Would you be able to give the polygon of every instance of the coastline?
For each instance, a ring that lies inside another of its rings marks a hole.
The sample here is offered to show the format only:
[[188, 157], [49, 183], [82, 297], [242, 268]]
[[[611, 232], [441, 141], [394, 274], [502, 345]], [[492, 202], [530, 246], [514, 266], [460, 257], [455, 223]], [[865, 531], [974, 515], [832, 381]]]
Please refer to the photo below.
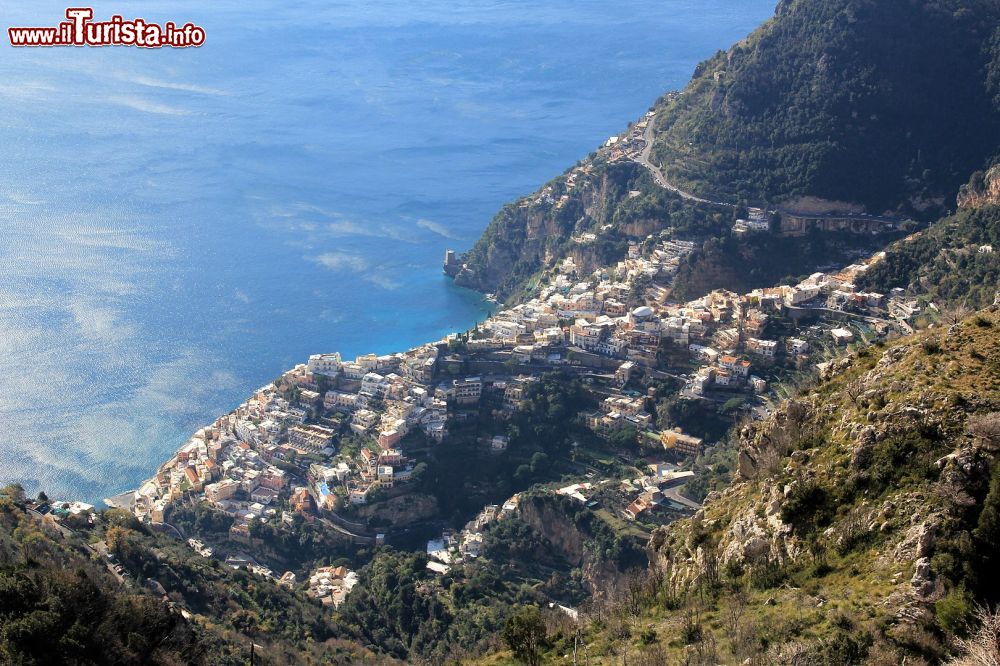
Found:
[[[248, 399], [269, 384], [265, 385], [249, 392], [235, 407], [224, 411], [208, 425], [197, 428], [188, 434], [186, 438], [172, 450], [169, 457], [157, 464], [151, 475], [144, 476], [139, 482], [125, 489], [105, 497], [94, 497], [87, 500], [95, 503], [100, 502], [110, 508], [123, 508], [131, 511], [135, 504], [133, 495], [141, 488], [143, 484], [176, 459], [176, 454], [190, 439], [192, 434], [206, 427], [211, 427], [223, 419], [230, 416], [247, 403]], [[473, 289], [455, 284], [453, 280], [447, 278], [444, 283], [444, 289], [458, 291], [458, 296], [475, 304], [475, 319], [470, 323], [470, 327], [475, 327], [494, 315], [500, 306], [496, 300]], [[439, 341], [455, 334], [456, 329], [449, 329]], [[406, 351], [413, 350], [432, 343], [418, 343]], [[280, 376], [284, 376], [294, 370], [294, 366], [281, 371]], [[382, 354], [400, 353], [394, 348]], [[369, 350], [368, 353], [379, 354], [379, 350]]]
[[[479, 404], [480, 396], [500, 388], [506, 409], [518, 409], [518, 399], [509, 399], [507, 385], [532, 382], [544, 373], [559, 370], [610, 380], [607, 389], [620, 394], [632, 379], [645, 375], [683, 381], [679, 395], [701, 398], [720, 386], [766, 401], [771, 382], [750, 371], [768, 376], [770, 360], [779, 351], [805, 363], [820, 340], [764, 338], [764, 327], [771, 317], [785, 317], [803, 303], [818, 303], [853, 288], [854, 278], [882, 258], [879, 254], [830, 274], [818, 273], [801, 282], [739, 294], [719, 289], [687, 303], [669, 302], [669, 287], [683, 260], [696, 249], [698, 238], [681, 240], [668, 228], [641, 241], [631, 237], [626, 258], [593, 273], [578, 269], [571, 258], [545, 268], [530, 300], [505, 308], [490, 295], [453, 282], [449, 287], [475, 293], [489, 314], [464, 332], [453, 331], [438, 340], [384, 355], [366, 354], [345, 362], [339, 353], [315, 354], [255, 391], [235, 408], [201, 428], [132, 493], [131, 510], [140, 518], [162, 523], [164, 512], [176, 501], [194, 494], [238, 519], [235, 536], [247, 535], [252, 521], [276, 514], [269, 502], [290, 489], [296, 511], [366, 504], [371, 493], [407, 482], [419, 459], [407, 457], [406, 436], [421, 430], [427, 442], [442, 442], [455, 409]], [[675, 452], [679, 436], [693, 455], [704, 445], [699, 438], [656, 431], [652, 417], [639, 404], [622, 411], [613, 404], [606, 414], [585, 415], [588, 426], [598, 434], [629, 428]], [[609, 139], [596, 153], [602, 159], [644, 163], [653, 111], [630, 123], [627, 134]], [[886, 299], [880, 294], [857, 294], [864, 304], [858, 315], [878, 327], [880, 336], [907, 324], [885, 313]], [[674, 376], [657, 367], [661, 341], [683, 346], [698, 370], [690, 375]], [[765, 210], [750, 208], [749, 219], [736, 221], [734, 233], [769, 233]], [[519, 201], [521, 206], [560, 208], [568, 196], [556, 201], [547, 187]], [[444, 273], [455, 280], [468, 268], [454, 251], [445, 251]], [[581, 186], [594, 156], [578, 164], [566, 179], [569, 189]], [[128, 491], [105, 500], [108, 505], [129, 506]], [[636, 299], [634, 286], [652, 283], [655, 288]], [[349, 451], [340, 450], [345, 437], [351, 444]], [[262, 485], [275, 494], [254, 491]], [[657, 180], [656, 187], [672, 190]]]

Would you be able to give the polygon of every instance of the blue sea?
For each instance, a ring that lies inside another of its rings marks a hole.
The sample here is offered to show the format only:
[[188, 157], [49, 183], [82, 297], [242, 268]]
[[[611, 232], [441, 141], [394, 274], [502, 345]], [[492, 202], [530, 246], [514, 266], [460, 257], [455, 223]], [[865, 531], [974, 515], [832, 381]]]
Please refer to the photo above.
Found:
[[101, 2], [94, 15], [196, 23], [206, 29], [207, 42], [199, 49], [76, 48], [12, 49], [5, 28], [57, 24], [67, 5], [42, 0], [3, 7], [0, 88], [0, 481], [20, 480], [30, 492], [94, 501], [138, 485], [197, 428], [239, 404], [249, 393], [313, 353], [338, 350], [347, 355], [401, 350], [471, 326], [489, 311], [480, 295], [454, 287], [440, 272], [445, 248], [467, 249], [500, 206], [561, 172], [639, 115], [664, 91], [683, 86], [697, 62], [742, 37], [771, 14], [775, 0], [572, 0], [443, 2], [439, 0], [236, 2]]

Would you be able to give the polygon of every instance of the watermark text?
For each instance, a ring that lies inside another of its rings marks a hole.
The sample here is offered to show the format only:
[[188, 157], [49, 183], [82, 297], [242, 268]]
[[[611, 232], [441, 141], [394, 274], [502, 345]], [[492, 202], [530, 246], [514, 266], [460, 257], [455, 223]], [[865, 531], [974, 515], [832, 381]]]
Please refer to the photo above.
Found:
[[113, 15], [108, 21], [93, 21], [94, 11], [88, 7], [66, 8], [65, 16], [67, 20], [51, 27], [9, 27], [8, 34], [10, 44], [15, 47], [98, 46], [133, 46], [145, 48], [175, 48], [198, 47], [205, 43], [206, 35], [205, 29], [189, 22], [181, 25], [168, 21], [163, 25], [140, 18], [126, 19], [119, 15]]

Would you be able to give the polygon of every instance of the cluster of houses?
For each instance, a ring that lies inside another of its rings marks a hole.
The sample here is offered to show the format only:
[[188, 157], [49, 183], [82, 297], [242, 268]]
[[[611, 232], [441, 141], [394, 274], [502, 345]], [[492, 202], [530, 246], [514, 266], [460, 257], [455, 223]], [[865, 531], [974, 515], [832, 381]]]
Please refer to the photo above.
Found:
[[[767, 389], [766, 381], [750, 372], [754, 366], [766, 366], [779, 356], [801, 360], [807, 359], [817, 343], [822, 344], [824, 334], [835, 346], [855, 342], [856, 334], [846, 323], [853, 320], [863, 322], [877, 335], [885, 335], [893, 330], [903, 333], [912, 333], [911, 322], [922, 310], [917, 300], [906, 298], [902, 290], [892, 290], [888, 296], [855, 288], [856, 279], [885, 255], [879, 253], [865, 262], [852, 265], [835, 273], [817, 272], [795, 285], [782, 285], [772, 288], [756, 289], [744, 295], [721, 291], [713, 292], [683, 307], [711, 311], [712, 317], [702, 319], [715, 327], [699, 330], [698, 340], [689, 334], [673, 339], [687, 344], [692, 356], [703, 362], [689, 380], [689, 390], [698, 396], [713, 388], [745, 388], [760, 393]], [[834, 324], [820, 329], [820, 335], [803, 334], [799, 337], [767, 336], [768, 322], [813, 317]]]
[[461, 531], [443, 530], [441, 538], [428, 540], [426, 550], [428, 558], [427, 568], [439, 574], [447, 573], [454, 563], [478, 558], [482, 554], [483, 544], [483, 530], [492, 522], [503, 519], [517, 510], [520, 494], [516, 494], [500, 505], [488, 505], [463, 527]]
[[[668, 488], [675, 486], [694, 475], [692, 471], [680, 471], [673, 465], [669, 463], [655, 463], [650, 465], [650, 474], [633, 480], [625, 480], [622, 484], [623, 490], [634, 498], [623, 511], [624, 517], [633, 521], [648, 513], [660, 507], [666, 507], [678, 510], [696, 508], [696, 503], [676, 495], [674, 500], [665, 494]], [[697, 440], [699, 447], [701, 442]]]
[[[361, 356], [353, 361], [343, 361], [338, 354], [315, 355], [283, 375], [280, 380], [258, 390], [238, 408], [199, 431], [134, 494], [133, 510], [138, 517], [160, 523], [169, 504], [194, 495], [236, 519], [230, 533], [236, 539], [249, 539], [249, 525], [257, 518], [292, 521], [292, 513], [277, 510], [277, 500], [289, 491], [289, 505], [294, 511], [309, 512], [315, 502], [326, 508], [332, 505], [331, 481], [341, 483], [352, 503], [362, 503], [373, 489], [407, 481], [413, 465], [400, 451], [400, 442], [411, 430], [420, 429], [432, 440], [440, 441], [446, 433], [448, 391], [438, 391], [432, 384], [438, 347], [429, 344], [402, 354]], [[371, 443], [353, 460], [339, 454], [338, 441], [348, 431]], [[310, 485], [293, 485], [292, 479], [310, 478]]]
[[[163, 523], [166, 509], [171, 503], [192, 495], [201, 497], [236, 519], [233, 528], [233, 535], [248, 537], [248, 524], [257, 517], [273, 517], [279, 513], [275, 501], [289, 485], [288, 473], [273, 464], [266, 452], [255, 447], [236, 430], [233, 415], [228, 415], [210, 426], [199, 430], [170, 460], [159, 468], [155, 476], [143, 484], [134, 494], [133, 510], [138, 518]], [[257, 393], [237, 411], [244, 413], [261, 408], [267, 390]]]
[[654, 417], [645, 409], [646, 401], [644, 396], [636, 394], [616, 394], [606, 398], [601, 402], [598, 410], [584, 413], [582, 417], [585, 424], [600, 435], [605, 437], [612, 432], [631, 426], [637, 431], [648, 430], [652, 425]]
[[317, 599], [326, 606], [340, 607], [350, 590], [356, 585], [358, 578], [356, 573], [343, 566], [326, 566], [318, 568], [312, 572], [308, 581], [307, 594], [312, 597]]
[[771, 228], [770, 216], [764, 209], [750, 207], [748, 211], [747, 219], [737, 219], [732, 228], [733, 233], [737, 235], [743, 235], [753, 233], [757, 233], [768, 232]]
[[[631, 245], [627, 259], [606, 271], [599, 271], [585, 281], [576, 281], [577, 269], [571, 257], [561, 263], [547, 285], [543, 286], [535, 298], [498, 313], [477, 327], [466, 344], [470, 352], [509, 351], [513, 360], [528, 364], [563, 364], [567, 362], [561, 352], [568, 346], [574, 348], [576, 360], [585, 361], [594, 356], [632, 362], [621, 369], [627, 374], [638, 365], [650, 367], [656, 364], [658, 347], [665, 331], [653, 308], [645, 305], [634, 308], [628, 307], [634, 286], [640, 280], [668, 279], [677, 271], [682, 259], [694, 250], [695, 245], [689, 242], [666, 240], [657, 244], [647, 257], [641, 257], [639, 245]], [[595, 365], [609, 367], [611, 363], [590, 359]]]
[[[257, 391], [237, 409], [198, 431], [133, 495], [131, 507], [138, 518], [161, 523], [170, 504], [192, 498], [206, 502], [234, 519], [229, 536], [238, 541], [250, 541], [253, 520], [293, 522], [295, 512], [309, 514], [314, 508], [333, 510], [340, 501], [363, 505], [377, 489], [390, 489], [411, 479], [416, 460], [404, 454], [403, 439], [418, 430], [432, 446], [448, 434], [449, 407], [478, 406], [485, 394], [498, 410], [514, 411], [522, 404], [525, 389], [533, 377], [514, 377], [501, 381], [466, 376], [435, 385], [437, 359], [447, 340], [391, 355], [365, 355], [348, 362], [335, 353], [315, 355]], [[489, 446], [495, 454], [505, 451], [508, 439], [500, 433], [490, 439]], [[362, 445], [342, 449], [342, 440], [347, 434]]]
[[598, 152], [605, 154], [609, 162], [615, 162], [629, 160], [636, 160], [644, 148], [646, 143], [644, 133], [655, 115], [655, 111], [648, 111], [640, 120], [630, 126], [627, 133], [623, 135], [611, 136]]
[[532, 196], [521, 199], [517, 206], [521, 208], [527, 208], [532, 206], [545, 204], [551, 205], [557, 210], [565, 207], [570, 199], [570, 192], [584, 179], [591, 174], [593, 167], [589, 161], [585, 161], [572, 168], [566, 175], [563, 187], [557, 190], [557, 186], [547, 185]]
[[[626, 498], [627, 506], [621, 513], [626, 519], [634, 521], [640, 517], [660, 507], [682, 510], [696, 508], [697, 504], [685, 498], [671, 499], [665, 496], [664, 491], [695, 475], [693, 471], [679, 471], [674, 463], [649, 463], [650, 474], [634, 479], [622, 480], [620, 489]], [[555, 493], [573, 499], [590, 508], [598, 507], [597, 491], [612, 481], [605, 479], [596, 483], [588, 481], [579, 482], [555, 489]], [[701, 440], [696, 440], [700, 448]]]

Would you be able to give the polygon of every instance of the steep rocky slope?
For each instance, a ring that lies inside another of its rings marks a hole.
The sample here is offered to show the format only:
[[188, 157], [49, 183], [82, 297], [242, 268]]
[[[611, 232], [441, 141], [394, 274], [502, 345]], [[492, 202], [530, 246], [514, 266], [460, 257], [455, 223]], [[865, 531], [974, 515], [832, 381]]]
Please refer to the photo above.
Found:
[[[997, 602], [999, 592], [992, 575], [999, 534], [995, 518], [1000, 502], [1000, 472], [995, 460], [1000, 447], [1000, 310], [992, 308], [949, 327], [929, 330], [886, 346], [859, 350], [825, 368], [826, 377], [763, 421], [741, 428], [738, 478], [728, 490], [710, 495], [702, 511], [656, 532], [650, 544], [651, 566], [643, 582], [595, 612], [583, 635], [592, 663], [619, 663], [624, 653], [631, 663], [872, 664], [937, 663], [959, 650], [954, 641], [974, 624], [973, 604]], [[551, 655], [568, 650], [573, 636], [559, 628], [549, 635]]]
[[[1000, 435], [997, 429], [1000, 402], [1000, 319], [994, 310], [943, 330], [932, 330], [883, 350], [878, 349], [838, 362], [829, 371], [834, 377], [785, 407], [763, 425], [743, 429], [739, 457], [740, 482], [716, 499], [696, 521], [707, 532], [703, 556], [714, 540], [722, 571], [745, 571], [752, 578], [771, 569], [811, 567], [826, 611], [818, 615], [832, 617], [834, 609], [883, 624], [864, 626], [877, 639], [905, 653], [914, 651], [905, 638], [916, 631], [947, 632], [962, 628], [933, 604], [960, 590], [988, 592], [981, 587], [986, 543], [980, 543], [975, 530], [987, 491]], [[657, 550], [662, 556], [678, 558], [680, 543], [667, 535]], [[929, 660], [941, 656], [932, 640], [920, 656]]]
[[593, 597], [599, 599], [620, 587], [628, 570], [648, 565], [641, 542], [635, 537], [615, 534], [613, 528], [604, 522], [592, 512], [566, 497], [549, 495], [529, 495], [521, 498], [516, 516], [544, 538], [563, 556], [570, 566], [580, 569], [582, 577]]
[[983, 207], [990, 205], [1000, 205], [1000, 165], [993, 165], [990, 169], [974, 174], [969, 183], [962, 187], [957, 198], [958, 208], [963, 209], [971, 209]]
[[[515, 203], [506, 205], [495, 217], [466, 257], [467, 268], [456, 277], [457, 284], [510, 296], [519, 283], [528, 278], [552, 257], [560, 253], [573, 235], [607, 223], [613, 203], [627, 195], [629, 184], [638, 174], [635, 164], [615, 167], [605, 166], [584, 178], [574, 189], [569, 202], [559, 207], [546, 200], [525, 206]], [[553, 197], [561, 197], [566, 187], [564, 178], [553, 180]]]
[[[668, 229], [681, 236], [720, 234], [733, 223], [735, 210], [704, 210], [655, 184], [646, 170], [630, 161], [607, 162], [606, 156], [599, 155], [584, 162], [589, 172], [576, 178], [570, 188], [564, 175], [545, 185], [536, 195], [504, 206], [464, 258], [465, 267], [456, 277], [456, 284], [495, 294], [505, 301], [517, 300], [539, 271], [571, 256], [582, 274], [614, 263], [626, 255], [628, 240], [640, 240], [653, 233]], [[580, 240], [587, 234], [593, 235], [591, 240]]]

